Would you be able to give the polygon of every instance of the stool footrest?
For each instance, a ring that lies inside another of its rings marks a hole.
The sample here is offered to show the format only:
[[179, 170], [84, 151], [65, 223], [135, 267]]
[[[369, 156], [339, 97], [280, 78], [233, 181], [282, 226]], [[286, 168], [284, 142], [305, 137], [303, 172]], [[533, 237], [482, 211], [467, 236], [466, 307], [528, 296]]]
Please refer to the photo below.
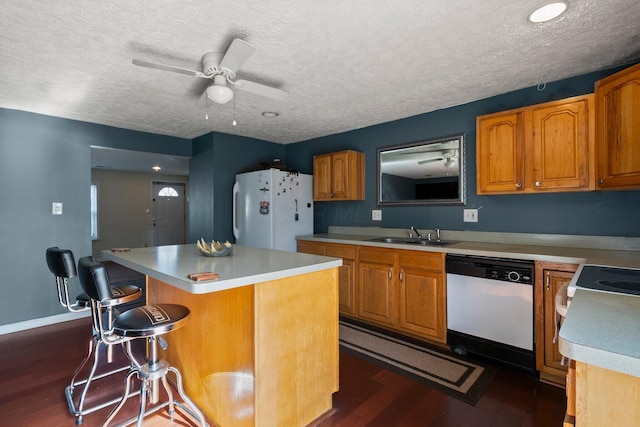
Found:
[[[84, 408], [80, 410], [76, 407], [73, 398], [73, 391], [71, 386], [67, 386], [65, 389], [65, 394], [70, 412], [76, 419], [76, 425], [82, 425], [83, 421], [83, 417], [101, 409], [114, 405], [122, 399], [122, 397], [118, 396], [108, 401], [102, 402], [93, 406]], [[140, 390], [130, 392], [127, 396], [127, 398], [139, 395]], [[100, 378], [109, 374], [121, 371], [122, 369], [104, 374], [99, 377], [95, 377], [94, 379]], [[76, 386], [86, 382], [84, 379], [83, 381], [76, 383]], [[124, 368], [128, 370], [128, 367]]]

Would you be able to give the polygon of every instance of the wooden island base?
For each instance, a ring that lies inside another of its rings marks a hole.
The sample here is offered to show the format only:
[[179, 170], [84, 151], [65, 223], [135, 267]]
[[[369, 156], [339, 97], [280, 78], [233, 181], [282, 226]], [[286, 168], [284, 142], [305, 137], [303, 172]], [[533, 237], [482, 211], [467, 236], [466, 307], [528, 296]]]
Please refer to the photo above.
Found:
[[337, 268], [330, 269], [211, 293], [194, 294], [147, 276], [148, 303], [174, 303], [186, 305], [192, 311], [188, 325], [164, 336], [170, 347], [161, 355], [182, 372], [186, 392], [207, 416], [221, 426], [305, 426], [332, 408], [332, 394], [338, 390], [338, 313]]

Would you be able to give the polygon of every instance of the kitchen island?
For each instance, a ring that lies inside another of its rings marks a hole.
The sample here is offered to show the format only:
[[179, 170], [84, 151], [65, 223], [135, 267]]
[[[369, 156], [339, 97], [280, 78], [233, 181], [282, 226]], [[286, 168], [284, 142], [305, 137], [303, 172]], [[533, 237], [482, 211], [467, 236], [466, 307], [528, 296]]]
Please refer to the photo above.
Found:
[[[226, 257], [205, 257], [198, 252], [195, 244], [133, 249], [123, 252], [103, 251], [103, 257], [147, 275], [147, 303], [178, 303], [190, 308], [191, 316], [187, 326], [165, 335], [170, 347], [161, 355], [182, 372], [186, 392], [208, 417], [221, 426], [305, 426], [332, 408], [332, 393], [338, 391], [338, 317], [337, 268], [343, 263], [340, 259], [281, 251], [235, 246], [231, 255]], [[190, 273], [217, 272], [219, 279], [199, 282], [188, 279]]]

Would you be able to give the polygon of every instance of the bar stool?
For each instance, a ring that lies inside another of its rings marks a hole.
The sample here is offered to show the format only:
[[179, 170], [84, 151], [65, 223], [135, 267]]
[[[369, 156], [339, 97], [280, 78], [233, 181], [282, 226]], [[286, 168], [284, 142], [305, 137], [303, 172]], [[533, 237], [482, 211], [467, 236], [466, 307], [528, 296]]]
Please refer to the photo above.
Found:
[[[105, 347], [107, 363], [113, 362], [112, 345], [105, 345], [98, 333], [98, 326], [94, 319], [92, 323], [92, 336], [89, 342], [88, 353], [76, 369], [69, 384], [65, 389], [65, 393], [70, 412], [76, 417], [76, 425], [81, 425], [83, 421], [83, 416], [118, 402], [119, 398], [97, 403], [93, 406], [85, 408], [84, 404], [87, 393], [93, 380], [98, 379], [129, 369], [129, 365], [122, 366], [95, 376], [100, 359], [101, 348]], [[47, 265], [56, 278], [57, 291], [59, 303], [71, 312], [79, 312], [91, 310], [91, 298], [85, 293], [79, 294], [73, 302], [69, 296], [69, 288], [68, 283], [69, 279], [76, 277], [77, 273], [74, 256], [71, 250], [52, 247], [46, 250]], [[116, 314], [114, 307], [134, 300], [140, 296], [142, 291], [139, 287], [130, 285], [118, 285], [111, 288], [114, 297], [101, 314], [106, 318], [106, 323], [111, 324]], [[92, 356], [94, 360], [88, 376], [84, 379], [78, 380], [78, 376]], [[74, 388], [84, 385], [77, 404], [74, 400]]]
[[[98, 332], [104, 342], [111, 344], [124, 344], [125, 351], [131, 361], [131, 366], [125, 380], [125, 390], [120, 402], [112, 411], [102, 426], [106, 426], [111, 422], [130, 396], [131, 381], [135, 374], [141, 382], [140, 393], [140, 404], [138, 416], [127, 423], [137, 420], [136, 426], [140, 427], [145, 416], [168, 406], [168, 413], [173, 416], [175, 404], [179, 406], [193, 417], [199, 420], [201, 426], [207, 426], [203, 414], [184, 392], [181, 373], [158, 356], [158, 340], [165, 349], [167, 343], [161, 338], [162, 334], [175, 330], [185, 325], [190, 315], [190, 310], [185, 306], [174, 304], [161, 304], [147, 305], [129, 310], [116, 317], [111, 325], [105, 326], [99, 314], [103, 305], [109, 305], [112, 298], [109, 280], [105, 266], [90, 257], [84, 257], [79, 260], [78, 267], [80, 283], [91, 300], [92, 314], [99, 326]], [[145, 364], [138, 361], [131, 350], [131, 341], [142, 338], [147, 339], [148, 345], [148, 359]], [[160, 380], [168, 396], [167, 402], [155, 406], [145, 411], [147, 397], [153, 405], [159, 401], [159, 382]], [[183, 402], [175, 401], [167, 380], [167, 372], [173, 372], [176, 378], [176, 388]]]

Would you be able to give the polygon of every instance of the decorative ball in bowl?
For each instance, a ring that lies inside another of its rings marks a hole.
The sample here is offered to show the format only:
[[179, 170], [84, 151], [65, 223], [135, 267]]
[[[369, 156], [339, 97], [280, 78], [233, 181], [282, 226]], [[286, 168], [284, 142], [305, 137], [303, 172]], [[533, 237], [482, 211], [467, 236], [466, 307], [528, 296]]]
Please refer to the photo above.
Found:
[[205, 256], [212, 257], [218, 257], [225, 256], [229, 255], [232, 251], [232, 244], [228, 241], [221, 243], [218, 241], [213, 241], [209, 243], [203, 239], [199, 239], [196, 243], [198, 249], [201, 254]]

